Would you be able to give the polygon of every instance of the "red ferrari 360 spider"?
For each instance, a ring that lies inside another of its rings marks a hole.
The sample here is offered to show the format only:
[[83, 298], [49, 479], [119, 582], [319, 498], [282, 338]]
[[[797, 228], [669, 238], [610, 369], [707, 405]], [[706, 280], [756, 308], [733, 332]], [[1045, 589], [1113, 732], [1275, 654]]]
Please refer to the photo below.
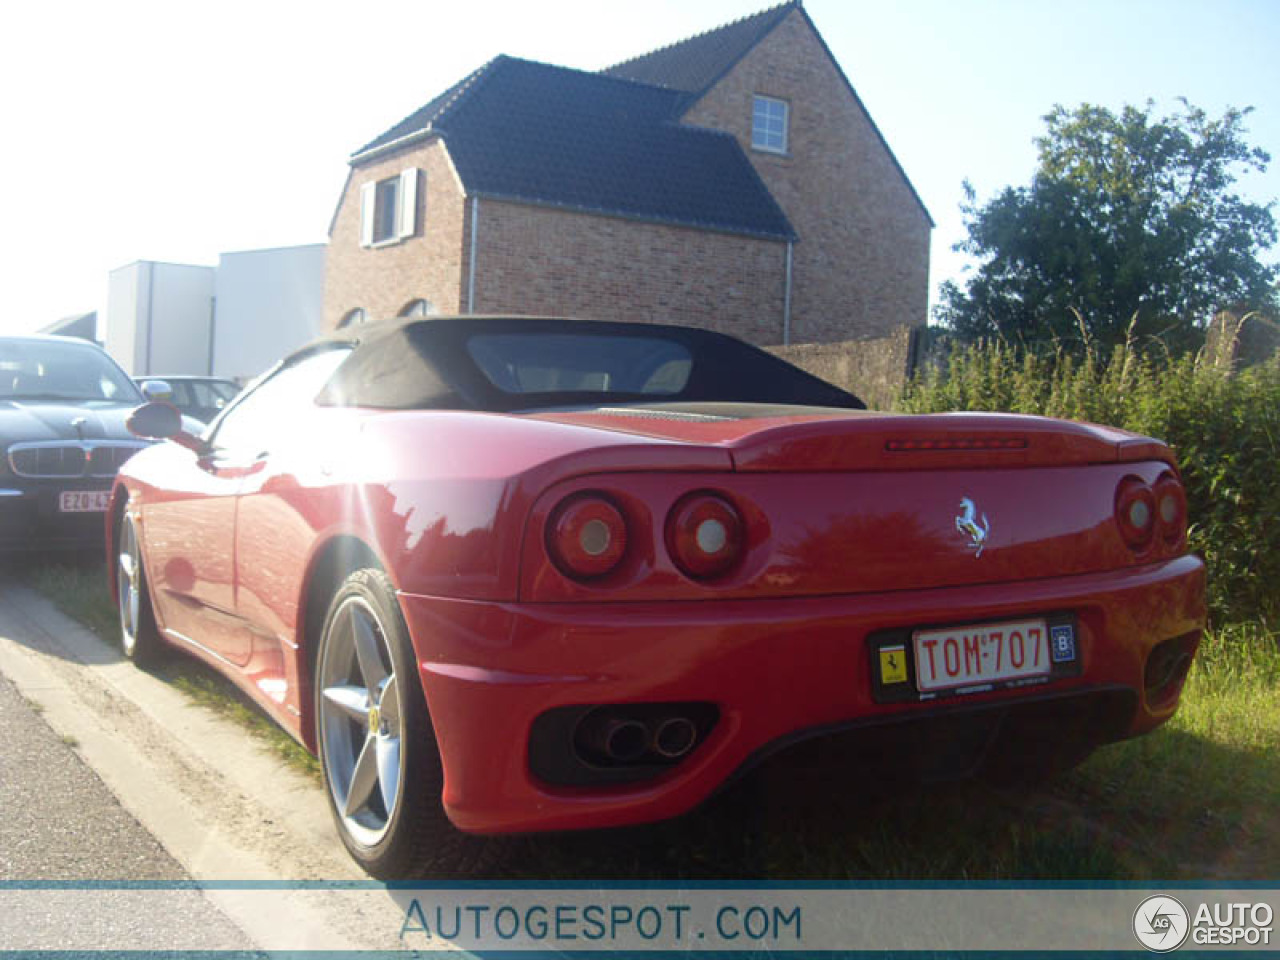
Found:
[[341, 839], [369, 873], [386, 878], [465, 864], [482, 834], [609, 827], [668, 818], [693, 808], [732, 776], [775, 750], [812, 737], [851, 733], [891, 740], [900, 766], [961, 773], [992, 764], [1039, 770], [1080, 759], [1095, 745], [1149, 731], [1173, 715], [1204, 621], [1204, 566], [1186, 551], [1185, 497], [1171, 452], [1163, 443], [1105, 427], [1006, 414], [895, 415], [866, 411], [859, 399], [744, 343], [712, 332], [659, 325], [471, 317], [386, 322], [340, 333], [288, 357], [230, 405], [199, 439], [183, 432], [173, 408], [152, 402], [133, 413], [135, 432], [168, 439], [127, 461], [113, 490], [107, 537], [126, 653], [140, 660], [174, 644], [221, 669], [319, 757]]

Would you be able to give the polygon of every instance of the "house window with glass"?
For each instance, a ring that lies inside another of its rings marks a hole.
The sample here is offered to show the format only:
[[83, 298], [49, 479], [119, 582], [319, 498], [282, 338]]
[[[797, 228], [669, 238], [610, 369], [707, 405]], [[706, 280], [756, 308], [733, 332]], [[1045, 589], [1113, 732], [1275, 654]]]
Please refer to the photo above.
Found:
[[396, 177], [377, 182], [375, 191], [374, 230], [373, 238], [375, 243], [398, 238], [398, 229], [399, 209], [397, 199], [400, 178]]
[[752, 134], [752, 147], [758, 150], [779, 153], [786, 153], [788, 148], [788, 129], [789, 107], [786, 101], [764, 96], [756, 95], [753, 99]]
[[362, 184], [360, 192], [361, 206], [361, 246], [368, 247], [399, 242], [417, 233], [419, 169], [410, 167], [395, 176]]

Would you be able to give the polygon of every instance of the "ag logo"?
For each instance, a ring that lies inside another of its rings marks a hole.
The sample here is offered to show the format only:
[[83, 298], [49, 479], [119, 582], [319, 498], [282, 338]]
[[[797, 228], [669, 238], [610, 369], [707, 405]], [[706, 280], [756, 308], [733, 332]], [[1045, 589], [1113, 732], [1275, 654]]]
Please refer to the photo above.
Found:
[[1133, 932], [1141, 944], [1152, 952], [1164, 953], [1177, 949], [1185, 942], [1189, 931], [1190, 921], [1189, 915], [1184, 907], [1177, 899], [1164, 895], [1157, 895], [1148, 898], [1139, 905], [1133, 917]]

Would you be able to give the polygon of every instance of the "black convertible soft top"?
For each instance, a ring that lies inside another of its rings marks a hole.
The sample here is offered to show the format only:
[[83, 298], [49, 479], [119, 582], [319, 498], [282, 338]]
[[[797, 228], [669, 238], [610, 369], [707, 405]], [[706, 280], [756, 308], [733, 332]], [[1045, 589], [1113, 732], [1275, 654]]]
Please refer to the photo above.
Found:
[[339, 367], [317, 399], [320, 404], [395, 409], [467, 409], [502, 412], [553, 407], [650, 402], [733, 402], [865, 409], [860, 399], [766, 352], [727, 335], [688, 327], [643, 323], [622, 323], [534, 317], [465, 316], [400, 319], [340, 330], [296, 356], [304, 356], [337, 341], [356, 345], [350, 357]]

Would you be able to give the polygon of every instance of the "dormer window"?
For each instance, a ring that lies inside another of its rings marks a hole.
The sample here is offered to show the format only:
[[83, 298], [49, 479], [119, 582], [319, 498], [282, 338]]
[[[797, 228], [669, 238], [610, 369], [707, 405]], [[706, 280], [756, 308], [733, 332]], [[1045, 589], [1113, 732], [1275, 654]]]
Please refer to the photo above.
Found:
[[361, 187], [361, 246], [368, 247], [398, 242], [417, 233], [417, 203], [418, 169], [410, 168], [390, 178], [364, 183]]
[[783, 154], [787, 153], [789, 106], [786, 101], [759, 95], [753, 97], [752, 134], [752, 148], [759, 150]]

